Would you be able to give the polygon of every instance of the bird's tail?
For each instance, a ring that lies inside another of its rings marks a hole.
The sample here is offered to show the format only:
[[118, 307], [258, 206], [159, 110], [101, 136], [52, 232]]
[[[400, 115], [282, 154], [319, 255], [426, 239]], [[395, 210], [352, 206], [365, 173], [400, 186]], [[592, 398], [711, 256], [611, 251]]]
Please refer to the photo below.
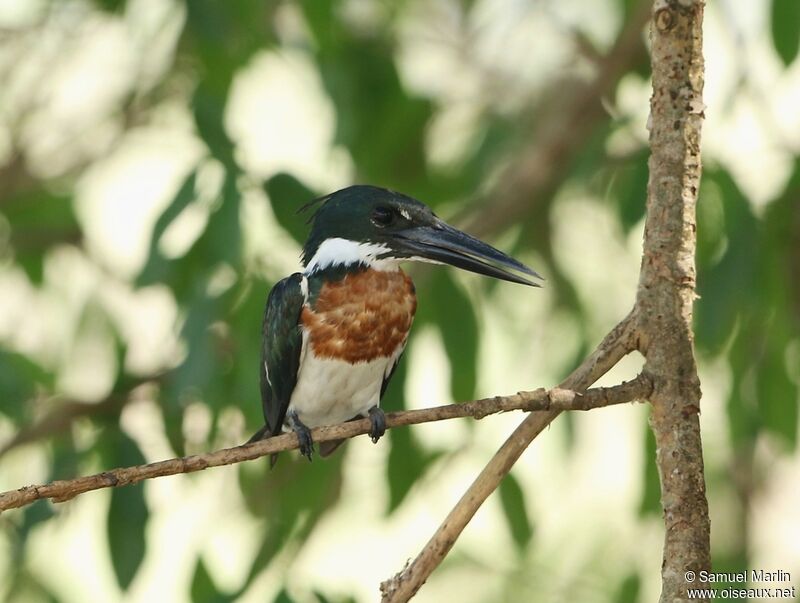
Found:
[[320, 457], [326, 457], [333, 453], [341, 445], [345, 442], [344, 438], [339, 440], [332, 440], [319, 443], [318, 448], [319, 453]]
[[[265, 424], [254, 434], [248, 440], [245, 444], [249, 444], [255, 442], [271, 437], [270, 429], [268, 425]], [[278, 458], [278, 453], [274, 453], [270, 455], [270, 469], [274, 468]]]
[[266, 424], [260, 428], [256, 433], [251, 436], [245, 444], [249, 444], [269, 437], [269, 428]]

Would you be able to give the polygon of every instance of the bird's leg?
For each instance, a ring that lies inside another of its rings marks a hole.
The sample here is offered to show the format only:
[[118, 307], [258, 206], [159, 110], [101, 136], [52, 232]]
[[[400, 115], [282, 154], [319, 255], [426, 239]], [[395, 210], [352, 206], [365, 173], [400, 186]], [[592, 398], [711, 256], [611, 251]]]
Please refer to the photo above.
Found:
[[299, 447], [301, 454], [307, 457], [310, 462], [312, 460], [313, 442], [309, 428], [302, 422], [294, 411], [293, 411], [286, 414], [286, 423], [294, 432], [297, 436], [299, 443]]
[[386, 418], [383, 410], [376, 405], [369, 409], [368, 413], [371, 423], [371, 428], [369, 434], [373, 442], [376, 443], [385, 434], [386, 428]]

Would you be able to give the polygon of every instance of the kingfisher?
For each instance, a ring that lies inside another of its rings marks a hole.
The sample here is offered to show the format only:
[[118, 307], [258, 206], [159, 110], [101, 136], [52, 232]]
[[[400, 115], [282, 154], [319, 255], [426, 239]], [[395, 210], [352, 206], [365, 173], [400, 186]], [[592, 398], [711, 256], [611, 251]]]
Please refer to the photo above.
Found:
[[[310, 428], [366, 417], [371, 421], [370, 437], [375, 444], [386, 431], [386, 418], [379, 404], [405, 349], [417, 304], [414, 284], [399, 266], [407, 261], [443, 264], [514, 283], [539, 287], [534, 279], [542, 279], [535, 271], [491, 246], [443, 222], [427, 205], [403, 194], [373, 186], [353, 185], [320, 198], [301, 208], [318, 207], [309, 220], [311, 229], [302, 251], [303, 270], [278, 281], [268, 295], [263, 319], [260, 385], [265, 425], [249, 439], [249, 443], [285, 432], [296, 432], [301, 453], [311, 461], [313, 445]], [[319, 454], [327, 457], [342, 440], [320, 443]], [[278, 456], [272, 455], [271, 466]]]

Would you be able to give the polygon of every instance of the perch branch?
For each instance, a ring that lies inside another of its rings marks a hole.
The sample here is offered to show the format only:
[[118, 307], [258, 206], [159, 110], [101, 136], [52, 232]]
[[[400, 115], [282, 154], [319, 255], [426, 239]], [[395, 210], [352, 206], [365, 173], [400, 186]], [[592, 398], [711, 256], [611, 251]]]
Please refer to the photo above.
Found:
[[[448, 553], [463, 530], [481, 505], [496, 488], [534, 438], [565, 409], [551, 407], [546, 412], [531, 414], [516, 428], [474, 481], [414, 561], [397, 574], [381, 584], [382, 603], [407, 602], [418, 590]], [[583, 391], [638, 345], [636, 326], [637, 315], [635, 311], [630, 314], [609, 333], [594, 352], [561, 383], [562, 391], [578, 392]], [[643, 372], [637, 379], [616, 388], [634, 387], [637, 399], [648, 399], [651, 390], [649, 380]], [[587, 390], [585, 396], [597, 389]]]
[[[253, 460], [273, 453], [298, 448], [296, 434], [284, 434], [261, 441], [208, 453], [166, 460], [143, 465], [115, 469], [89, 476], [24, 487], [0, 494], [0, 512], [29, 504], [39, 499], [49, 498], [56, 502], [62, 502], [88, 491], [131, 484], [150, 478], [193, 472], [212, 467]], [[608, 388], [596, 388], [583, 393], [557, 388], [549, 390], [542, 389], [462, 403], [424, 409], [390, 413], [386, 414], [387, 428], [465, 417], [480, 419], [488, 415], [512, 410], [556, 412], [567, 410], [585, 410], [647, 398], [652, 388], [648, 378], [640, 376], [632, 381]], [[372, 427], [368, 418], [340, 424], [312, 429], [312, 436], [315, 442], [344, 439], [368, 433]]]

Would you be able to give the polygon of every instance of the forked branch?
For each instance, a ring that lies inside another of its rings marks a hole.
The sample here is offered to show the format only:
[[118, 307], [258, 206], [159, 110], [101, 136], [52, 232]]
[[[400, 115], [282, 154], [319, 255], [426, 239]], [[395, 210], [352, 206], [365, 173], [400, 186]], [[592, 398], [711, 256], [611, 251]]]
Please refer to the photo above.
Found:
[[[518, 426], [492, 458], [449, 514], [415, 560], [394, 576], [381, 584], [382, 603], [407, 602], [418, 590], [448, 553], [463, 530], [486, 499], [497, 487], [535, 437], [560, 414], [563, 409], [551, 407], [548, 412], [531, 414]], [[616, 364], [619, 360], [637, 347], [636, 326], [637, 315], [633, 311], [607, 335], [595, 351], [559, 385], [567, 391], [583, 391]], [[637, 391], [637, 399], [643, 400], [649, 398], [651, 387], [650, 381], [643, 372], [636, 380], [610, 389], [617, 391], [633, 386]], [[587, 390], [585, 396], [597, 390]]]
[[[655, 437], [666, 527], [662, 573], [662, 601], [688, 600], [684, 573], [690, 570], [698, 575], [710, 569], [709, 518], [706, 498], [699, 422], [700, 388], [693, 352], [692, 312], [695, 295], [695, 212], [700, 174], [700, 135], [704, 109], [702, 98], [704, 74], [702, 48], [703, 0], [653, 0], [651, 25], [653, 92], [651, 101], [649, 181], [642, 267], [634, 311], [604, 341], [595, 353], [561, 385], [576, 392], [586, 388], [630, 350], [637, 349], [646, 357], [645, 373], [654, 377], [651, 424]], [[484, 500], [493, 492], [528, 445], [560, 412], [530, 414], [506, 441], [469, 488], [416, 559], [401, 572], [380, 586], [384, 603], [405, 602], [413, 596], [450, 549]]]

